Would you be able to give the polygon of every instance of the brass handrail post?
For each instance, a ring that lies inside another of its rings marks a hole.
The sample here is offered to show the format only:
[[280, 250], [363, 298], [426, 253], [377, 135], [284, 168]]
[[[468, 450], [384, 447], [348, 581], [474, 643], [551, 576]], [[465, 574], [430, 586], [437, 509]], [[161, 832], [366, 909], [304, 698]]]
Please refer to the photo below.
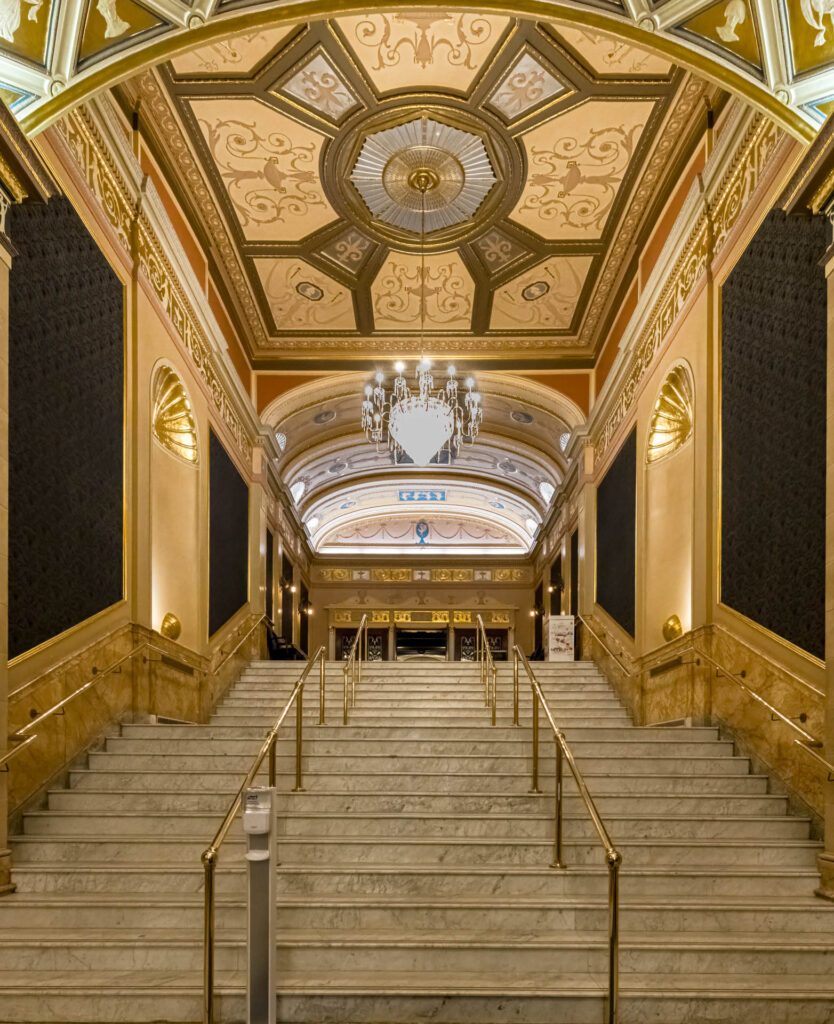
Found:
[[513, 725], [518, 727], [519, 723], [519, 659], [517, 651], [514, 650], [513, 654], [514, 658], [513, 671]]
[[351, 670], [350, 665], [346, 664], [343, 670], [343, 725], [348, 725], [348, 704], [349, 682], [349, 674]]
[[214, 980], [214, 953], [215, 869], [217, 858], [217, 852], [213, 847], [203, 853], [202, 858], [204, 869], [204, 951], [203, 974], [203, 1024], [214, 1024], [213, 1002]]
[[550, 866], [554, 868], [564, 868], [565, 866], [562, 860], [562, 827], [563, 805], [563, 761], [561, 741], [561, 735], [556, 735], [555, 740], [555, 795], [554, 818], [554, 846], [553, 861]]
[[325, 725], [325, 695], [326, 663], [323, 652], [320, 661], [319, 699], [319, 725]]
[[497, 671], [493, 662], [491, 671], [492, 683], [491, 716], [491, 722], [492, 726], [496, 726], [497, 704]]
[[619, 961], [618, 957], [619, 937], [619, 870], [622, 858], [618, 851], [609, 851], [606, 857], [609, 873], [609, 968], [608, 972], [609, 980], [609, 991], [608, 1024], [617, 1024], [618, 1013]]
[[277, 737], [272, 733], [268, 759], [268, 783], [270, 787], [275, 787], [277, 774], [276, 769], [276, 745]]
[[532, 759], [532, 768], [531, 793], [540, 793], [538, 782], [539, 731], [539, 701], [537, 691], [533, 689], [532, 694], [533, 698], [532, 717], [532, 746], [533, 750]]
[[304, 688], [303, 684], [298, 693], [296, 700], [296, 736], [295, 781], [294, 792], [299, 792], [303, 791], [302, 778], [302, 753], [303, 731], [303, 698]]

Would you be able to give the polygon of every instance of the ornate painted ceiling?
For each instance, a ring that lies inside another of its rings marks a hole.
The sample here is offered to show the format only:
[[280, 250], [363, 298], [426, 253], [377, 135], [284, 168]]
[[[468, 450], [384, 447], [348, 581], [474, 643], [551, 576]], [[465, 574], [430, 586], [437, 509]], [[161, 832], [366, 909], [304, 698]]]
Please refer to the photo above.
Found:
[[283, 438], [283, 454], [275, 468], [289, 486], [316, 551], [321, 554], [394, 554], [419, 548], [421, 552], [500, 555], [527, 553], [568, 465], [562, 451], [572, 431], [583, 423], [583, 412], [568, 399], [546, 387], [510, 374], [482, 373], [477, 382], [483, 397], [484, 421], [476, 444], [464, 447], [453, 464], [439, 463], [426, 468], [395, 464], [389, 451], [377, 452], [360, 431], [360, 403], [365, 374], [333, 374], [318, 382], [298, 387], [277, 398], [264, 412], [263, 421]]
[[[720, 103], [718, 90], [654, 53], [567, 25], [546, 26], [498, 15], [412, 10], [355, 16], [243, 35], [201, 47], [127, 83], [119, 93], [126, 110], [140, 106], [142, 128], [186, 209], [213, 248], [218, 276], [257, 366], [275, 365], [276, 358], [349, 358], [359, 350], [395, 355], [414, 348], [424, 306], [427, 350], [447, 356], [589, 359], [598, 347], [604, 324], [616, 306], [630, 254], [642, 243], [691, 151], [706, 102]], [[426, 164], [432, 179], [423, 215], [412, 179], [418, 161]], [[428, 251], [423, 278], [419, 254], [422, 222]]]
[[[604, 65], [612, 50], [607, 42], [587, 40], [604, 31], [621, 39], [620, 47], [647, 46], [678, 64], [700, 72], [772, 113], [787, 127], [808, 137], [834, 101], [834, 34], [830, 6], [822, 0], [632, 0], [583, 0], [509, 4], [504, 0], [486, 0], [484, 9], [522, 14], [535, 6], [536, 16], [568, 19], [573, 23], [571, 44]], [[268, 28], [274, 38], [286, 31], [272, 26], [310, 16], [307, 0], [287, 0], [278, 6], [271, 0], [4, 0], [0, 8], [0, 77], [4, 98], [13, 105], [29, 131], [42, 127], [70, 106], [96, 91], [170, 56], [210, 42], [216, 50], [208, 58], [221, 65], [237, 47], [222, 41], [235, 32]], [[314, 5], [319, 16], [336, 13], [361, 15], [383, 9], [382, 4], [366, 3], [360, 7], [335, 2]], [[466, 75], [447, 73], [447, 85], [466, 88]], [[383, 66], [376, 70], [374, 84], [384, 91], [388, 74]], [[407, 4], [386, 4], [405, 13], [413, 9]], [[446, 11], [440, 4], [428, 4], [437, 14]]]

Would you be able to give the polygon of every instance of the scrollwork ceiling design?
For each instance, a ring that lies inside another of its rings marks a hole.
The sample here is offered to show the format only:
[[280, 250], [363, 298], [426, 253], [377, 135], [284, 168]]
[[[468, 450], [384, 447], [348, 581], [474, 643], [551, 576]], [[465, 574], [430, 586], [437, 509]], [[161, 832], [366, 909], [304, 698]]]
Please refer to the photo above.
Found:
[[[498, 15], [412, 9], [352, 14], [298, 26], [285, 35], [264, 34], [260, 52], [251, 33], [217, 42], [129, 80], [116, 91], [126, 113], [139, 106], [141, 129], [192, 222], [199, 226], [256, 367], [310, 355], [342, 361], [366, 342], [380, 355], [402, 353], [406, 339], [418, 340], [421, 303], [433, 353], [460, 359], [484, 355], [592, 359], [618, 302], [628, 253], [642, 242], [692, 153], [705, 101], [719, 107], [727, 94], [650, 51], [565, 24], [545, 25]], [[426, 198], [426, 269], [419, 261], [420, 213], [407, 182], [417, 149], [440, 183]], [[289, 261], [310, 271], [289, 274]]]

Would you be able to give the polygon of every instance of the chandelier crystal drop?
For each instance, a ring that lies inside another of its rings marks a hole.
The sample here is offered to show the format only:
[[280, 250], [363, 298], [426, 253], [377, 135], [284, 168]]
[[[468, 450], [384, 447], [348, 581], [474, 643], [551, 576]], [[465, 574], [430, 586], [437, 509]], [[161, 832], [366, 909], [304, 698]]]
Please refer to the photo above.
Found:
[[[361, 416], [361, 425], [369, 442], [374, 443], [378, 451], [393, 451], [396, 459], [404, 451], [416, 466], [427, 466], [434, 456], [445, 450], [451, 457], [457, 455], [463, 443], [475, 441], [482, 419], [480, 395], [475, 389], [475, 380], [470, 377], [465, 380], [466, 391], [462, 396], [454, 365], [449, 367], [446, 382], [436, 388], [429, 359], [422, 358], [417, 365], [415, 381], [410, 387], [405, 375], [405, 365], [399, 361], [394, 367], [396, 374], [390, 396], [386, 391], [384, 373], [377, 372], [374, 384], [366, 384]], [[423, 349], [426, 310], [425, 239], [426, 195], [437, 186], [438, 176], [428, 167], [418, 166], [407, 178], [408, 186], [419, 195], [421, 239], [420, 344]]]
[[465, 381], [466, 390], [462, 396], [454, 365], [450, 366], [445, 383], [436, 389], [429, 360], [423, 360], [417, 365], [414, 383], [409, 387], [403, 363], [397, 363], [391, 392], [386, 391], [384, 374], [377, 373], [374, 385], [367, 384], [363, 403], [361, 424], [368, 440], [376, 446], [378, 451], [389, 450], [398, 455], [404, 451], [416, 466], [426, 466], [436, 454], [444, 450], [456, 456], [464, 442], [473, 443], [477, 437], [482, 418], [481, 398], [471, 377]]

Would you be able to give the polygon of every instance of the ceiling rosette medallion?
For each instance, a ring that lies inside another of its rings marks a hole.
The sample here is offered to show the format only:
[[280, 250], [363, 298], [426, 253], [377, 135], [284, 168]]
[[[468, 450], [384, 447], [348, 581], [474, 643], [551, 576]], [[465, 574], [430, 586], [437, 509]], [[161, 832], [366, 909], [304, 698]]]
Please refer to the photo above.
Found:
[[[497, 180], [483, 142], [479, 136], [424, 116], [367, 136], [351, 173], [351, 180], [370, 211], [375, 217], [399, 228], [419, 233], [424, 221], [425, 233], [461, 223], [473, 217]], [[425, 171], [432, 183], [424, 193], [417, 187], [415, 175]]]

